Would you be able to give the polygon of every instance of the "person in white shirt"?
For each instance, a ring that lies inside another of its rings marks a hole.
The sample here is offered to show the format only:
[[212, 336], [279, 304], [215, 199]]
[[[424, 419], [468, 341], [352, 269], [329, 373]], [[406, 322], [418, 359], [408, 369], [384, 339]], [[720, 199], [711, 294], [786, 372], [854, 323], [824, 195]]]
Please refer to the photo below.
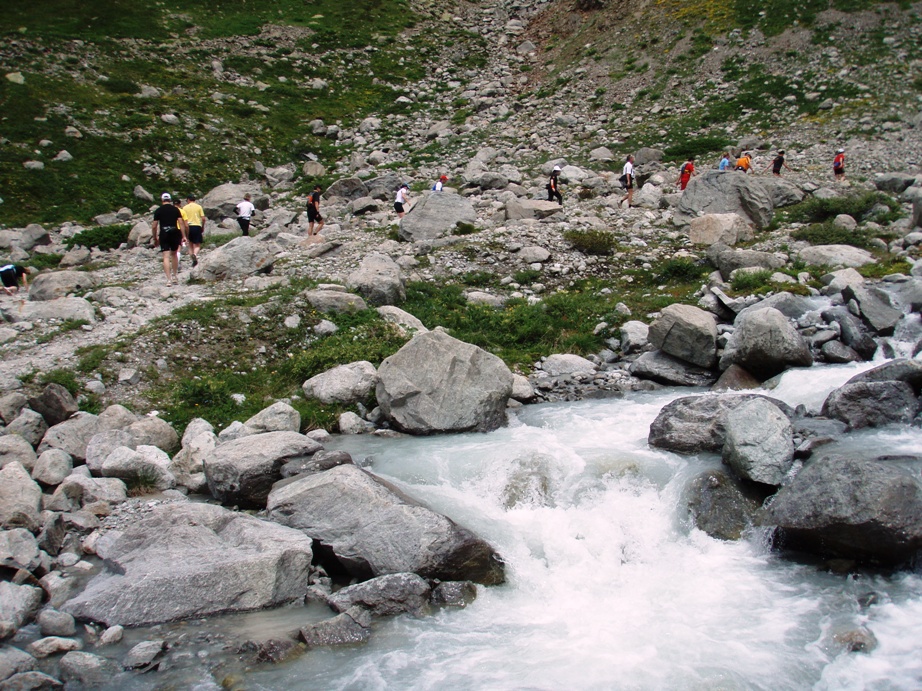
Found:
[[629, 155], [623, 168], [622, 175], [622, 182], [627, 192], [625, 196], [620, 201], [622, 204], [626, 199], [629, 209], [631, 206], [635, 180], [634, 171], [634, 155]]
[[442, 175], [433, 186], [432, 189], [434, 191], [441, 192], [444, 188], [444, 183], [448, 181], [448, 177], [446, 175]]
[[394, 208], [399, 218], [403, 218], [406, 212], [405, 206], [409, 206], [408, 198], [409, 188], [407, 184], [403, 184], [398, 188], [394, 204]]
[[239, 203], [236, 208], [237, 217], [237, 221], [244, 236], [248, 236], [251, 217], [255, 209], [254, 205], [250, 201], [251, 197], [250, 194], [245, 194], [244, 200]]

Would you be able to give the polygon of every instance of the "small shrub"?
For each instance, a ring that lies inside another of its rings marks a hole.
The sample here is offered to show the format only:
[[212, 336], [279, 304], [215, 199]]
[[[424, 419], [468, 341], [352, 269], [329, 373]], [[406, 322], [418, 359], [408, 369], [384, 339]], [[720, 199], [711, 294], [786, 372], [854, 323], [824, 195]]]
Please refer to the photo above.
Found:
[[887, 206], [891, 213], [878, 218], [881, 222], [895, 221], [899, 214], [900, 208], [898, 203], [887, 195], [880, 192], [868, 191], [857, 194], [829, 199], [811, 198], [785, 211], [786, 220], [803, 223], [822, 223], [840, 214], [846, 214], [860, 220], [866, 216], [879, 204]]
[[656, 279], [656, 283], [672, 282], [687, 283], [694, 282], [706, 275], [709, 271], [708, 267], [686, 258], [670, 259], [663, 264], [662, 268]]
[[589, 230], [569, 230], [564, 233], [564, 239], [571, 243], [576, 250], [591, 255], [607, 255], [612, 253], [616, 243], [614, 235], [609, 232], [596, 229]]
[[472, 224], [463, 222], [458, 222], [453, 230], [453, 234], [461, 236], [473, 234], [478, 230], [476, 226]]
[[79, 358], [77, 366], [77, 370], [84, 374], [90, 374], [97, 371], [109, 353], [109, 347], [105, 345], [95, 345], [93, 346], [87, 346], [77, 349], [76, 354]]
[[738, 271], [732, 279], [731, 286], [734, 291], [740, 292], [755, 291], [765, 287], [770, 283], [770, 278], [773, 273], [769, 270], [758, 270], [760, 271], [750, 272]]
[[869, 249], [871, 236], [866, 230], [859, 228], [849, 230], [836, 226], [833, 221], [827, 221], [823, 223], [816, 223], [796, 230], [791, 235], [794, 239], [808, 242], [814, 245], [822, 245], [839, 244], [848, 245], [864, 249]]
[[130, 80], [121, 78], [110, 78], [99, 83], [108, 91], [115, 94], [136, 94], [140, 91], [138, 84]]
[[89, 249], [96, 248], [103, 250], [117, 249], [122, 243], [127, 242], [131, 228], [130, 224], [118, 224], [106, 226], [88, 228], [65, 240], [64, 243], [68, 250], [72, 249], [78, 245]]
[[670, 146], [664, 149], [665, 158], [668, 160], [687, 160], [689, 156], [694, 156], [699, 157], [714, 152], [722, 151], [727, 145], [727, 137], [724, 135], [709, 136], [711, 135], [692, 139], [688, 139], [679, 143]]
[[466, 273], [461, 276], [461, 281], [466, 285], [474, 287], [484, 287], [489, 285], [494, 281], [494, 276], [492, 273], [484, 271], [472, 271]]
[[63, 255], [50, 253], [52, 254], [33, 254], [28, 261], [27, 264], [31, 267], [39, 271], [46, 269], [53, 269], [57, 267], [62, 259]]
[[80, 385], [75, 374], [72, 370], [62, 368], [50, 371], [40, 376], [39, 380], [41, 384], [46, 385], [52, 383], [59, 384], [69, 391], [74, 397], [80, 392]]
[[203, 241], [202, 248], [216, 248], [224, 245], [239, 236], [237, 233], [223, 233], [221, 234], [217, 234], [206, 236]]
[[532, 283], [541, 277], [541, 271], [534, 269], [525, 269], [517, 272], [512, 276], [515, 282], [521, 285], [527, 285]]

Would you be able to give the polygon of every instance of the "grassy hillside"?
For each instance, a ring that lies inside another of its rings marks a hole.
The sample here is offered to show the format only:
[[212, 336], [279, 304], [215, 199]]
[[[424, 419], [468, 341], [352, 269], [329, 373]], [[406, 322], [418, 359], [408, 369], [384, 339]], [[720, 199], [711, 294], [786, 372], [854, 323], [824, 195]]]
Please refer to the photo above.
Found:
[[[3, 145], [0, 149], [0, 225], [13, 226], [35, 221], [49, 223], [71, 219], [86, 220], [99, 213], [140, 203], [130, 193], [139, 182], [152, 190], [202, 191], [240, 176], [258, 161], [269, 166], [316, 156], [328, 167], [349, 152], [330, 137], [315, 136], [308, 124], [316, 119], [348, 126], [372, 112], [381, 116], [426, 107], [425, 101], [396, 102], [403, 86], [424, 76], [429, 62], [449, 44], [452, 61], [459, 71], [483, 61], [480, 38], [451, 25], [433, 22], [425, 10], [401, 0], [270, 0], [258, 3], [186, 1], [139, 6], [126, 0], [75, 3], [65, 0], [44, 0], [39, 4], [16, 3], [6, 14], [1, 70], [22, 73], [23, 83], [0, 79]], [[74, 157], [70, 162], [52, 160], [64, 148]], [[43, 161], [44, 170], [26, 170], [24, 162]], [[82, 138], [64, 136], [68, 126], [76, 127]], [[158, 89], [154, 97], [142, 96], [142, 86]], [[166, 124], [162, 115], [176, 115], [180, 124]]]

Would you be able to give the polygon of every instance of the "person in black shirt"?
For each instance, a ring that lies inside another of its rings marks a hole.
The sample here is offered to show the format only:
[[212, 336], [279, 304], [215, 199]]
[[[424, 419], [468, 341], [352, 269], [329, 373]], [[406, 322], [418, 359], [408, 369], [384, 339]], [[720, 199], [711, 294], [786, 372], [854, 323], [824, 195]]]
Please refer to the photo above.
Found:
[[[309, 224], [308, 233], [309, 238], [319, 234], [324, 224], [324, 219], [320, 213], [319, 209], [322, 189], [320, 185], [316, 185], [308, 200], [307, 211]], [[314, 227], [317, 222], [316, 233]]]
[[24, 287], [28, 288], [28, 281], [27, 276], [29, 272], [29, 268], [16, 264], [10, 264], [0, 267], [0, 279], [3, 289], [9, 296], [19, 291], [19, 280], [21, 279]]
[[162, 204], [154, 213], [154, 220], [152, 226], [153, 242], [155, 246], [159, 245], [163, 261], [163, 266], [167, 281], [167, 285], [178, 283], [179, 249], [185, 237], [185, 226], [180, 209], [172, 205], [170, 193], [163, 193], [161, 197]]
[[783, 167], [792, 172], [793, 172], [785, 162], [785, 150], [779, 150], [776, 157], [773, 160], [765, 169], [772, 168], [773, 175], [780, 176], [782, 167]]

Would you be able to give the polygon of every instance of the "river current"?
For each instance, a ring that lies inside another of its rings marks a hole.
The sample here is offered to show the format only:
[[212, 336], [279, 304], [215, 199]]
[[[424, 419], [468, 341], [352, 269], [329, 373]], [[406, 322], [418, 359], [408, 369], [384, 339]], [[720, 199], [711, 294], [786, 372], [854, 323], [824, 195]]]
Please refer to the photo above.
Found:
[[[650, 424], [665, 404], [692, 391], [672, 388], [614, 399], [528, 406], [517, 411], [509, 426], [491, 433], [416, 438], [338, 437], [330, 447], [348, 450], [357, 462], [491, 542], [507, 563], [507, 584], [478, 590], [478, 598], [465, 609], [444, 609], [424, 617], [401, 616], [376, 622], [370, 643], [359, 647], [313, 650], [289, 662], [241, 669], [227, 679], [207, 673], [217, 658], [203, 659], [196, 673], [187, 667], [183, 687], [204, 690], [227, 688], [271, 690], [328, 689], [585, 690], [912, 689], [922, 688], [922, 574], [913, 572], [839, 574], [815, 564], [791, 562], [771, 550], [766, 536], [756, 530], [737, 543], [714, 539], [692, 526], [683, 494], [690, 478], [721, 463], [716, 455], [683, 456], [650, 448], [646, 442]], [[203, 625], [243, 640], [291, 630], [331, 614], [318, 604], [214, 619]], [[828, 393], [871, 363], [791, 371], [767, 394], [817, 412]], [[875, 453], [901, 454], [922, 452], [922, 429], [895, 427], [855, 433], [833, 445]], [[857, 630], [870, 631], [877, 643], [871, 652], [849, 652], [840, 639]], [[165, 680], [146, 675], [132, 679], [133, 688], [160, 688]], [[151, 635], [133, 631], [126, 642]]]

